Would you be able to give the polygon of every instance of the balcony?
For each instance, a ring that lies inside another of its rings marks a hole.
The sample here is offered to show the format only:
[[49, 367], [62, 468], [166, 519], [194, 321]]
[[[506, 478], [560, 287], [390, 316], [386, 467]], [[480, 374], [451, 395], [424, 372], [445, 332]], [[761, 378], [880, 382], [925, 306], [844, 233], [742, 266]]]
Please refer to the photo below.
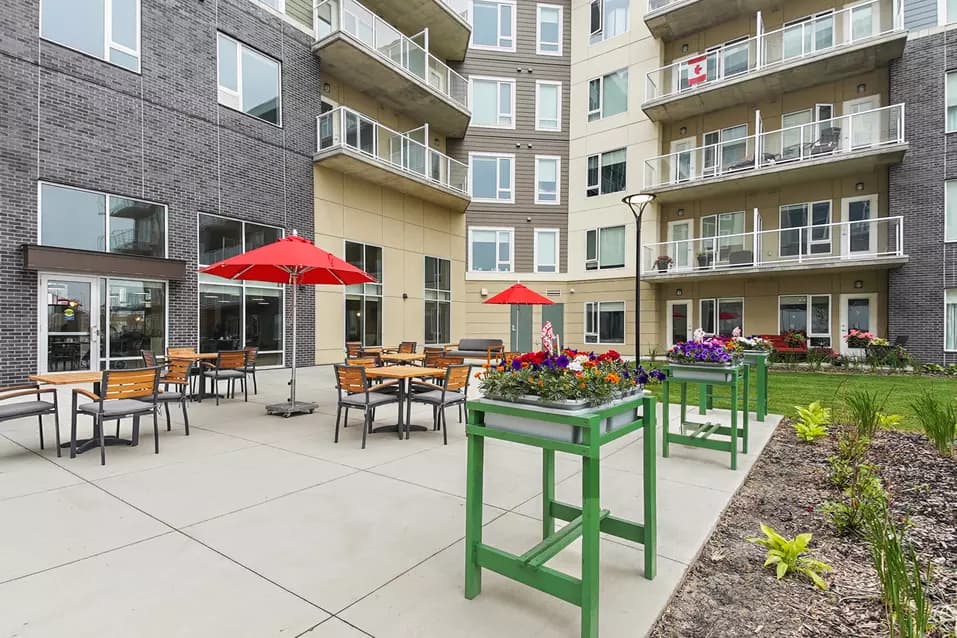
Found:
[[906, 263], [908, 258], [903, 249], [903, 217], [885, 217], [872, 219], [759, 231], [746, 233], [642, 245], [642, 279], [658, 282], [719, 277], [757, 275], [766, 276], [770, 273], [816, 271], [835, 269], [869, 270], [894, 268]]
[[423, 128], [409, 133], [397, 132], [349, 108], [339, 107], [317, 117], [317, 152], [313, 159], [315, 163], [402, 192], [462, 213], [470, 202], [467, 166], [427, 146]]
[[646, 80], [646, 97], [642, 109], [654, 121], [675, 121], [737, 105], [762, 102], [773, 96], [838, 80], [878, 68], [901, 56], [908, 34], [904, 27], [902, 8], [894, 8], [894, 0], [873, 0], [840, 11], [808, 17], [802, 21], [677, 62], [648, 73]]
[[774, 189], [789, 184], [870, 172], [878, 166], [899, 163], [908, 147], [904, 139], [904, 105], [900, 104], [791, 127], [675, 152], [648, 160], [645, 164], [644, 190], [656, 194], [659, 202], [687, 201], [746, 190]]
[[323, 0], [316, 6], [315, 15], [316, 42], [312, 52], [319, 57], [321, 68], [361, 91], [371, 95], [395, 111], [407, 114], [416, 120], [426, 120], [436, 129], [452, 137], [463, 137], [470, 121], [467, 80], [424, 49], [424, 33], [416, 36], [422, 43], [416, 42], [354, 0]]
[[427, 27], [429, 31], [429, 50], [443, 60], [463, 61], [467, 51], [471, 33], [471, 26], [469, 20], [469, 0], [403, 0], [399, 2], [392, 0], [364, 0], [366, 6], [389, 22], [404, 33], [416, 33]]
[[670, 41], [731, 19], [742, 14], [748, 14], [780, 4], [772, 0], [647, 0], [647, 12], [643, 18], [653, 37], [666, 41]]

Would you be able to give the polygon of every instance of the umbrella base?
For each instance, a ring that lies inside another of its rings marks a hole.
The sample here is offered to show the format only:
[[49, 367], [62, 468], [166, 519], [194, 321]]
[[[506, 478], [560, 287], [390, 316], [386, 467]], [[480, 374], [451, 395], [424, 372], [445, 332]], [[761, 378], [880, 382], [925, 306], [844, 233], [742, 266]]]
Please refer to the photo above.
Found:
[[314, 403], [297, 401], [295, 403], [286, 401], [288, 402], [267, 405], [266, 410], [267, 414], [274, 415], [280, 415], [287, 418], [293, 415], [310, 413], [311, 414], [317, 409], [318, 405]]

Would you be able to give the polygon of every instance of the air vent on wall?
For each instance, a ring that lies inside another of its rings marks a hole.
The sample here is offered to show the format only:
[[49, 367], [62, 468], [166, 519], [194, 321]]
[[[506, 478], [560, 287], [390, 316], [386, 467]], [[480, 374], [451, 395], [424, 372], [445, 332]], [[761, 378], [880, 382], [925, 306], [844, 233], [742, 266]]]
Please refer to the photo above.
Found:
[[545, 294], [549, 297], [560, 297], [561, 295], [561, 290], [559, 289], [546, 289]]

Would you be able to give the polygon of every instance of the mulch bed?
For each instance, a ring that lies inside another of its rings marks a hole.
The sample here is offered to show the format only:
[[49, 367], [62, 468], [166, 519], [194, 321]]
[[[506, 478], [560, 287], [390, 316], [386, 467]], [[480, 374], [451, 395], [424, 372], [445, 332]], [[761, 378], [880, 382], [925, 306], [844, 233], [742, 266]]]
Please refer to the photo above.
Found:
[[[819, 505], [840, 495], [828, 482], [827, 457], [835, 453], [834, 435], [810, 445], [798, 442], [790, 425], [782, 421], [746, 481], [725, 512], [712, 535], [650, 635], [655, 638], [739, 638], [743, 636], [847, 638], [887, 636], [883, 607], [879, 598], [879, 587], [864, 540], [838, 537]], [[924, 560], [934, 561], [934, 577], [929, 594], [936, 613], [947, 614], [952, 632], [957, 605], [957, 460], [942, 458], [920, 434], [887, 431], [878, 433], [868, 454], [869, 462], [877, 464], [894, 512], [911, 520], [907, 536]], [[835, 570], [824, 576], [831, 588], [826, 593], [817, 589], [802, 575], [790, 575], [777, 582], [772, 568], [762, 568], [765, 549], [744, 539], [761, 535], [759, 525], [762, 521], [789, 538], [803, 532], [813, 532], [810, 555], [831, 565]], [[953, 636], [939, 631], [936, 636]]]

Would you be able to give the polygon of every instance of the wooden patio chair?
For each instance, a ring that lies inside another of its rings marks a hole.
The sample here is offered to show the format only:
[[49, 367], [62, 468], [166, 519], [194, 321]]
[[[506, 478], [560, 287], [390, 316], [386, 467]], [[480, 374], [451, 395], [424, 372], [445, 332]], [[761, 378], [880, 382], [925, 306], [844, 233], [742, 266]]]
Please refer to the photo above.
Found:
[[[35, 416], [38, 418], [39, 426], [40, 449], [44, 450], [43, 416], [53, 414], [55, 424], [56, 446], [57, 457], [61, 457], [57, 392], [55, 387], [40, 388], [36, 382], [26, 383], [0, 387], [0, 403], [10, 399], [29, 396], [35, 397], [34, 401], [19, 401], [0, 405], [0, 422]], [[51, 395], [52, 401], [43, 400], [40, 395]]]
[[403, 354], [413, 354], [416, 352], [417, 342], [404, 341], [399, 343], [398, 349], [398, 353]]
[[[398, 403], [399, 399], [397, 395], [377, 391], [378, 386], [368, 386], [365, 367], [356, 365], [335, 364], [338, 397], [335, 435], [334, 442], [338, 444], [340, 423], [343, 409], [345, 409], [344, 419], [348, 420], [348, 409], [359, 409], [363, 411], [364, 418], [362, 429], [362, 450], [366, 447], [367, 434], [371, 430], [375, 408], [392, 403]], [[403, 433], [399, 430], [399, 439]]]
[[345, 342], [346, 350], [346, 358], [349, 359], [355, 358], [360, 356], [359, 354], [362, 347], [361, 342], [357, 341], [351, 342]]
[[[171, 419], [169, 403], [180, 403], [184, 420], [185, 435], [189, 436], [189, 426], [187, 408], [187, 402], [190, 395], [189, 390], [190, 380], [189, 373], [193, 362], [182, 359], [175, 359], [170, 361], [167, 374], [161, 378], [160, 383], [163, 387], [163, 391], [158, 391], [155, 398], [158, 410], [158, 404], [163, 404], [167, 423], [167, 431], [171, 431]], [[178, 389], [171, 390], [170, 386], [174, 386]]]
[[[254, 389], [254, 395], [258, 395], [258, 385], [256, 377], [256, 373], [258, 353], [258, 347], [254, 346], [249, 346], [244, 349], [247, 355], [246, 371], [247, 375], [252, 377]], [[246, 378], [242, 382], [245, 387]]]
[[472, 366], [467, 364], [455, 364], [448, 367], [442, 385], [434, 385], [432, 390], [410, 396], [409, 401], [427, 404], [433, 406], [433, 429], [437, 430], [441, 427], [443, 431], [443, 441], [447, 446], [447, 429], [446, 408], [453, 406], [463, 406], [466, 401]]
[[228, 381], [229, 397], [235, 398], [235, 382], [239, 380], [244, 393], [244, 401], [248, 402], [248, 390], [245, 382], [247, 374], [247, 352], [243, 350], [235, 350], [233, 351], [219, 351], [215, 365], [205, 362], [206, 369], [202, 372], [205, 378], [213, 383], [213, 392], [216, 397], [216, 405], [219, 405], [220, 396], [218, 390], [220, 381]]

